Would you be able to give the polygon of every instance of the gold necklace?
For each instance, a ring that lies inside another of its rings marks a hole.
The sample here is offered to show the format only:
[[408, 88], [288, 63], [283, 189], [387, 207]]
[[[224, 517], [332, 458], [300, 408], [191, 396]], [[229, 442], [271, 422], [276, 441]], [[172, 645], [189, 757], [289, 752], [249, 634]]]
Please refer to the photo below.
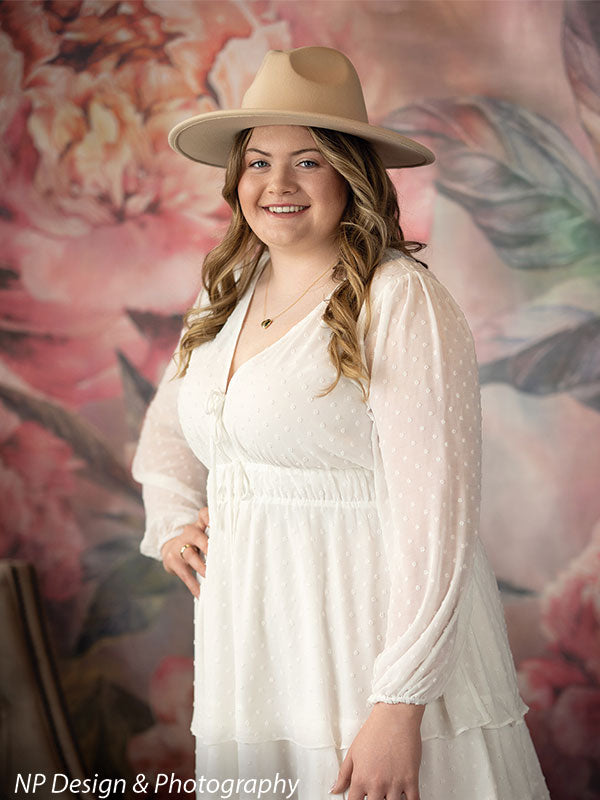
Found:
[[299, 297], [280, 313], [270, 318], [266, 318], [266, 308], [269, 282], [268, 281], [265, 290], [265, 296], [263, 312], [263, 319], [260, 323], [261, 327], [265, 329], [269, 327], [276, 318], [280, 316], [299, 301], [309, 290], [320, 279], [332, 269], [329, 267], [309, 285]]

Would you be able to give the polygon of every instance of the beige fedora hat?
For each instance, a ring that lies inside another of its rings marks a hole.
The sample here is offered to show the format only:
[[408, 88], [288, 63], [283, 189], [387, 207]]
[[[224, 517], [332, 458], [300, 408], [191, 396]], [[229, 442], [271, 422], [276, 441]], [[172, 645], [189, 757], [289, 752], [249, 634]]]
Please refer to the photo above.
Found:
[[273, 50], [268, 51], [252, 83], [244, 95], [240, 109], [214, 111], [194, 116], [179, 123], [169, 132], [169, 143], [174, 150], [193, 160], [210, 165], [225, 167], [235, 135], [242, 129], [270, 125], [300, 125], [331, 129], [362, 137], [373, 145], [387, 168], [413, 167], [431, 164], [435, 159], [434, 153], [425, 146], [388, 128], [374, 126], [369, 123], [360, 81], [353, 65], [343, 53], [328, 47], [308, 46], [285, 51]]

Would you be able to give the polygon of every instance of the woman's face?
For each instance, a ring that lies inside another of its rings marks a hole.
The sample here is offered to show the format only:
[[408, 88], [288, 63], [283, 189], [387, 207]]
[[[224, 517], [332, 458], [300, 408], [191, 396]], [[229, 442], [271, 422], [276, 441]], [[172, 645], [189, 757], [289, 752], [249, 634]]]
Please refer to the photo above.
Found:
[[315, 253], [322, 249], [325, 257], [329, 258], [335, 245], [338, 228], [348, 197], [347, 181], [322, 157], [308, 128], [291, 125], [254, 127], [246, 149], [242, 171], [237, 190], [242, 211], [246, 220], [256, 236], [272, 250], [276, 249], [300, 255], [310, 252]]

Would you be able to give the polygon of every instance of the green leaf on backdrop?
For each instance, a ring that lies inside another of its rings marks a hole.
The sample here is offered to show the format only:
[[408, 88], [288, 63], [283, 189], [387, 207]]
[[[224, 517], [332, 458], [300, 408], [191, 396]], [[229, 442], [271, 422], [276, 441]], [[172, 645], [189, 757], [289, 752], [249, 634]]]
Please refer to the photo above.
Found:
[[81, 558], [83, 570], [83, 578], [84, 582], [102, 579], [114, 570], [116, 565], [135, 555], [139, 556], [139, 544], [128, 537], [119, 536], [100, 543], [86, 549]]
[[564, 26], [562, 38], [565, 68], [573, 91], [573, 96], [578, 108], [580, 119], [600, 159], [600, 29], [598, 4], [593, 2], [567, 2], [565, 6]]
[[141, 492], [128, 471], [116, 457], [107, 442], [97, 430], [84, 420], [59, 405], [47, 400], [35, 397], [12, 387], [0, 384], [0, 399], [23, 420], [35, 422], [69, 444], [77, 456], [84, 461], [85, 467], [81, 472], [87, 477], [112, 491], [116, 490], [136, 500], [141, 503]]
[[72, 720], [78, 743], [81, 749], [89, 774], [97, 773], [103, 777], [123, 778], [129, 776], [130, 768], [126, 758], [127, 743], [132, 736], [145, 730], [153, 724], [152, 713], [148, 705], [117, 684], [101, 676], [94, 679], [84, 670], [79, 676], [79, 691], [70, 686], [69, 696]]
[[557, 332], [509, 357], [498, 359], [482, 365], [478, 371], [481, 385], [497, 382], [506, 383], [525, 393], [542, 396], [563, 392], [567, 392], [584, 404], [600, 412], [600, 316], [571, 329]]
[[133, 309], [126, 309], [126, 312], [141, 334], [151, 342], [160, 346], [166, 346], [172, 349], [175, 348], [181, 330], [183, 318], [183, 314], [171, 314], [167, 315], [154, 312], [145, 312]]
[[598, 343], [598, 324], [600, 308], [600, 187], [595, 168], [581, 155], [567, 136], [550, 120], [522, 106], [492, 97], [475, 96], [427, 101], [397, 110], [384, 121], [398, 132], [428, 141], [436, 152], [437, 188], [467, 211], [508, 266], [528, 273], [523, 284], [527, 299], [511, 311], [492, 312], [487, 321], [487, 346], [497, 357], [480, 367], [481, 383], [505, 382], [526, 393], [542, 395], [567, 391], [587, 407], [600, 410]]
[[573, 276], [581, 263], [583, 270], [589, 270], [588, 256], [600, 252], [600, 186], [595, 170], [578, 151], [568, 137], [550, 120], [524, 107], [497, 98], [477, 96], [433, 100], [405, 107], [390, 114], [383, 123], [401, 133], [430, 143], [436, 154], [437, 184], [439, 191], [466, 209], [505, 262], [513, 268], [523, 270], [557, 271], [556, 280], [565, 279], [560, 269], [567, 269]]
[[155, 388], [135, 367], [123, 353], [117, 352], [121, 373], [128, 431], [132, 440], [137, 440], [139, 435], [147, 408], [155, 393]]
[[157, 618], [161, 612], [168, 595], [179, 588], [179, 581], [173, 576], [169, 575], [158, 561], [135, 554], [120, 561], [112, 572], [98, 584], [82, 624], [82, 632], [75, 648], [75, 653], [81, 655], [101, 639], [139, 632], [149, 627]]
[[519, 586], [507, 580], [501, 579], [497, 579], [498, 588], [501, 594], [505, 596], [520, 597], [534, 597], [538, 595], [538, 592], [532, 589], [525, 587]]

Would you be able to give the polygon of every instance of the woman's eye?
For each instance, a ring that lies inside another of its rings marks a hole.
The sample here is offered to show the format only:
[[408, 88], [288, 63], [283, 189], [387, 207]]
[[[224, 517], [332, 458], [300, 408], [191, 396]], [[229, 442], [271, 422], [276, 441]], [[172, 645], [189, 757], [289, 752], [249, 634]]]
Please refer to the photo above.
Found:
[[317, 166], [318, 166], [317, 162], [314, 161], [309, 159], [305, 159], [301, 161], [300, 164], [307, 165], [312, 166], [310, 167]]
[[248, 166], [251, 167], [255, 167], [260, 168], [268, 164], [267, 163], [267, 162], [263, 160], [255, 160], [257, 161], [250, 162]]

